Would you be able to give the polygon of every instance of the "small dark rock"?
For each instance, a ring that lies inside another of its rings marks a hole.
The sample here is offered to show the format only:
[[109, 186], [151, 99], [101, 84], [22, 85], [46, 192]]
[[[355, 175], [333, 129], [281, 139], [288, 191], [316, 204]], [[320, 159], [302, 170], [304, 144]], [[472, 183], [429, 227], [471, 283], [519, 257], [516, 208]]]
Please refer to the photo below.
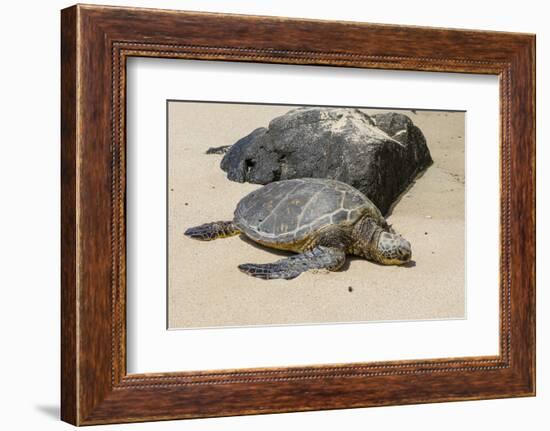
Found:
[[221, 167], [232, 181], [265, 184], [275, 181], [307, 177], [335, 179], [349, 184], [363, 192], [386, 215], [397, 197], [411, 184], [415, 177], [432, 163], [431, 156], [422, 133], [406, 115], [395, 113], [378, 114], [370, 116], [356, 109], [346, 108], [299, 108], [273, 119], [267, 128], [259, 128], [239, 140], [227, 151], [221, 163]]
[[351, 286], [348, 287], [348, 292], [351, 292], [349, 293], [353, 292], [353, 287]]

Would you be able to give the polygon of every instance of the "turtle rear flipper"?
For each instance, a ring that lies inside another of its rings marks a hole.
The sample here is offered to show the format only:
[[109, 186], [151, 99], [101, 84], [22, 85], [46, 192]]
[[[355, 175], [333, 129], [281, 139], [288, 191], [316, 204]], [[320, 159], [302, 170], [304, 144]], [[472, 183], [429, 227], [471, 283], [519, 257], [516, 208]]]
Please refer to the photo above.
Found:
[[239, 265], [239, 269], [243, 272], [251, 276], [263, 279], [292, 279], [304, 272], [313, 269], [327, 269], [331, 271], [335, 271], [342, 267], [345, 261], [345, 251], [335, 248], [319, 246], [309, 251], [288, 257], [277, 261], [273, 263], [263, 264], [254, 264], [248, 263]]
[[191, 238], [203, 241], [210, 241], [215, 239], [228, 237], [236, 235], [241, 232], [235, 224], [231, 221], [216, 221], [218, 222], [207, 223], [187, 229], [184, 234]]

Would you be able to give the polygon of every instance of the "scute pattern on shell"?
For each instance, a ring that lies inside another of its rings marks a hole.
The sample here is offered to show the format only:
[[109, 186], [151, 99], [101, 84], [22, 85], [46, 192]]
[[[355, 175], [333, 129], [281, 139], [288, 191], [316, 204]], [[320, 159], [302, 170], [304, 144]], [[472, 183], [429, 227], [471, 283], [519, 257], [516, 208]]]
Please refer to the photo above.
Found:
[[344, 183], [335, 180], [306, 178], [274, 182], [250, 193], [239, 202], [235, 211], [234, 221], [241, 230], [252, 239], [272, 243], [293, 243], [308, 237], [328, 225], [346, 223], [354, 224], [366, 211], [377, 220], [383, 220], [382, 215], [376, 207], [368, 198], [356, 189]]

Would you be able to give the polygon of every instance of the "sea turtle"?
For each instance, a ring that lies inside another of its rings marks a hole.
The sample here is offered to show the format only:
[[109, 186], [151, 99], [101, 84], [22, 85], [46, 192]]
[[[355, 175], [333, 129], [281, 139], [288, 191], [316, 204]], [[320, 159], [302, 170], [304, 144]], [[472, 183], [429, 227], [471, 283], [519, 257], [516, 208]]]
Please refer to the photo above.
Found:
[[392, 230], [376, 206], [362, 193], [348, 184], [329, 179], [303, 178], [274, 182], [257, 189], [241, 199], [236, 208], [233, 220], [208, 223], [187, 229], [185, 235], [195, 239], [207, 241], [242, 233], [252, 240], [265, 246], [299, 253], [272, 263], [264, 264], [247, 263], [239, 265], [239, 269], [249, 275], [264, 279], [291, 279], [310, 269], [327, 269], [334, 272], [343, 266], [346, 254], [356, 255], [384, 265], [398, 265], [408, 262], [411, 257], [411, 244]]

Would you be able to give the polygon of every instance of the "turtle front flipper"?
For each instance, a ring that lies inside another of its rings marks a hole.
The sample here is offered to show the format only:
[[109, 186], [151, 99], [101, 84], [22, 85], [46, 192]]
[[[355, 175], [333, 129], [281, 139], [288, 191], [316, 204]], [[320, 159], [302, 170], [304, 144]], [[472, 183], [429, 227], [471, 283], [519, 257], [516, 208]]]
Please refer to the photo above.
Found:
[[228, 237], [236, 235], [241, 232], [237, 226], [231, 221], [216, 221], [218, 222], [207, 223], [187, 229], [184, 234], [191, 238], [203, 241], [210, 241], [215, 239]]
[[248, 263], [239, 265], [239, 269], [243, 272], [251, 276], [263, 279], [292, 279], [304, 272], [313, 269], [326, 269], [331, 271], [335, 271], [342, 267], [345, 261], [345, 251], [335, 248], [319, 246], [311, 250], [279, 260], [273, 263], [263, 264], [254, 264]]

